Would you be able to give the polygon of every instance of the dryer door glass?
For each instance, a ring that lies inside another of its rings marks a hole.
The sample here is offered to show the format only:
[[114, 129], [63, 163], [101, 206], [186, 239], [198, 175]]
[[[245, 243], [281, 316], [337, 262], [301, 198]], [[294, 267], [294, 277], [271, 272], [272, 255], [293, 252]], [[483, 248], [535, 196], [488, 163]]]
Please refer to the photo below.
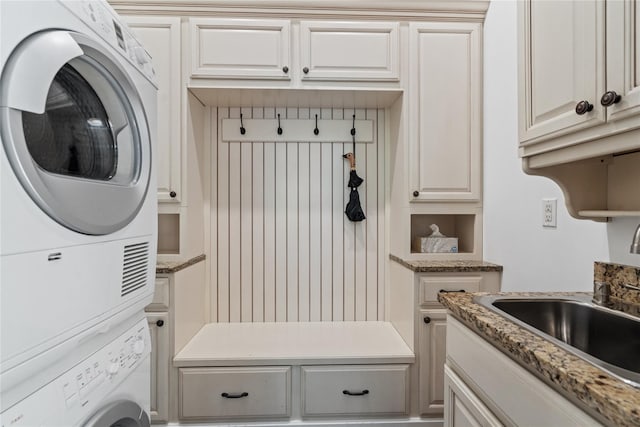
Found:
[[45, 111], [42, 115], [24, 111], [22, 116], [25, 139], [29, 152], [37, 164], [48, 172], [85, 178], [108, 181], [114, 176], [117, 169], [117, 160], [118, 152], [109, 118], [99, 97], [87, 81], [70, 65], [66, 63], [56, 75], [48, 93]]

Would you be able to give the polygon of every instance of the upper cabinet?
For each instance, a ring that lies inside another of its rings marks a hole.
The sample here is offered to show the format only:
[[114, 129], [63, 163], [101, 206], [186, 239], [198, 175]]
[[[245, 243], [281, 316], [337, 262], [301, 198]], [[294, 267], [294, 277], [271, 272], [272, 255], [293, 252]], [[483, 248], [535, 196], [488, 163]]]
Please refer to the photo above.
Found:
[[158, 97], [157, 101], [158, 125], [155, 156], [157, 168], [157, 189], [159, 202], [180, 202], [183, 196], [181, 174], [182, 147], [181, 140], [181, 79], [180, 56], [181, 48], [180, 17], [171, 17], [127, 16], [123, 16], [129, 26], [151, 55], [158, 83]]
[[189, 18], [190, 40], [190, 75], [192, 80], [203, 79], [222, 80], [216, 83], [226, 87], [224, 80], [237, 79], [250, 80], [272, 80], [270, 87], [283, 88], [303, 88], [306, 82], [399, 82], [399, 23], [376, 22], [294, 21], [266, 19], [253, 20], [229, 18], [214, 19], [210, 18]]
[[410, 104], [409, 151], [410, 170], [408, 196], [411, 201], [480, 201], [482, 136], [481, 108], [482, 68], [481, 53], [481, 25], [473, 23], [410, 23], [410, 81], [409, 100]]
[[540, 0], [528, 0], [519, 3], [519, 15], [520, 153], [524, 158], [561, 150], [565, 151], [536, 159], [531, 166], [536, 167], [640, 148], [640, 138], [636, 135], [620, 136], [614, 140], [602, 141], [606, 137], [621, 134], [640, 127], [640, 32], [637, 28], [640, 21], [640, 8], [637, 0], [551, 2]]
[[302, 72], [302, 80], [308, 80], [387, 81], [399, 81], [399, 24], [384, 22], [346, 22], [302, 21], [300, 25], [300, 52], [299, 68]]
[[563, 189], [568, 211], [573, 217], [605, 221], [610, 217], [640, 215], [640, 194], [635, 190], [640, 174], [637, 164], [637, 153], [640, 149], [640, 27], [640, 0], [624, 0], [552, 2], [540, 0], [527, 0], [519, 3], [519, 126], [520, 154], [523, 159], [523, 169], [529, 174], [550, 177]]
[[291, 62], [290, 22], [281, 20], [216, 19], [206, 18], [191, 18], [189, 22], [191, 39], [190, 48], [191, 78], [211, 78], [266, 79], [289, 80]]

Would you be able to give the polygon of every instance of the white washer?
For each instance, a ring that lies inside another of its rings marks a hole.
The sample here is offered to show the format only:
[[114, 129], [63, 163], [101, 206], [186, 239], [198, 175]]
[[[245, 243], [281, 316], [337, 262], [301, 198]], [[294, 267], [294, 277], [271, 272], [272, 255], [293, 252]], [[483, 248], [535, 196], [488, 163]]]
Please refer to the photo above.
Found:
[[108, 427], [112, 426], [131, 427], [148, 427], [150, 423], [150, 336], [147, 322], [144, 318], [139, 320], [125, 332], [70, 369], [10, 408], [3, 407], [0, 417], [0, 425], [7, 427], [35, 427], [39, 426], [62, 427]]
[[[151, 301], [154, 285], [157, 231], [156, 178], [152, 160], [156, 129], [156, 89], [150, 57], [106, 1], [26, 1], [0, 1], [0, 197], [0, 389], [4, 405], [14, 402], [27, 392], [23, 383], [28, 379], [33, 388], [47, 379], [41, 375], [42, 370], [63, 358], [67, 365], [78, 362], [83, 355], [74, 351], [84, 342], [138, 312]], [[24, 389], [19, 393], [7, 393], [14, 387]]]

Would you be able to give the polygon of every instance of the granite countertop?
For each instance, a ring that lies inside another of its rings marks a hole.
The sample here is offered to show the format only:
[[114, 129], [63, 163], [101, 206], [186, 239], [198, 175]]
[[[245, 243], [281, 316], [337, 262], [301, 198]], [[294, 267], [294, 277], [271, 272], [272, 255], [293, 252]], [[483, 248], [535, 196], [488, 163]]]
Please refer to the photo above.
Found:
[[394, 261], [415, 272], [443, 273], [450, 272], [502, 272], [504, 268], [500, 265], [494, 264], [482, 261], [469, 261], [459, 260], [443, 261], [421, 260], [406, 260], [392, 254], [390, 254], [389, 258]]
[[[609, 424], [620, 426], [640, 426], [640, 390], [629, 385], [591, 364], [571, 354], [552, 343], [524, 329], [500, 315], [491, 311], [472, 301], [474, 295], [489, 295], [485, 293], [465, 294], [461, 293], [439, 294], [439, 301], [449, 309], [455, 317], [517, 362], [535, 373], [547, 383], [581, 404], [586, 411], [599, 414]], [[493, 295], [518, 296], [545, 296], [576, 295], [576, 293], [501, 293]]]
[[169, 274], [174, 273], [181, 270], [205, 260], [206, 256], [205, 254], [202, 254], [186, 260], [168, 261], [158, 261], [156, 264], [156, 274]]

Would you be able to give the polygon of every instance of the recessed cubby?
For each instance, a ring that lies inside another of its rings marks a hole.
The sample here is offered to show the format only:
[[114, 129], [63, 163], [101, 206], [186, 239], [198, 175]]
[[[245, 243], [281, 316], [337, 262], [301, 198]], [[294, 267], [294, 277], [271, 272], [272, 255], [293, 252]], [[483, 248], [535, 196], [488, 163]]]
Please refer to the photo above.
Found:
[[[411, 237], [410, 241], [412, 246], [411, 253], [422, 253], [414, 249], [413, 241], [422, 237], [427, 237], [433, 232], [430, 228], [431, 224], [436, 224], [439, 228], [440, 233], [447, 237], [453, 237], [458, 238], [458, 254], [471, 254], [477, 252], [476, 243], [476, 230], [478, 218], [476, 214], [413, 214], [411, 217]], [[456, 253], [424, 253], [424, 255], [447, 256], [456, 256]]]
[[163, 213], [158, 215], [158, 254], [163, 254], [172, 255], [180, 253], [180, 214], [171, 214]]

